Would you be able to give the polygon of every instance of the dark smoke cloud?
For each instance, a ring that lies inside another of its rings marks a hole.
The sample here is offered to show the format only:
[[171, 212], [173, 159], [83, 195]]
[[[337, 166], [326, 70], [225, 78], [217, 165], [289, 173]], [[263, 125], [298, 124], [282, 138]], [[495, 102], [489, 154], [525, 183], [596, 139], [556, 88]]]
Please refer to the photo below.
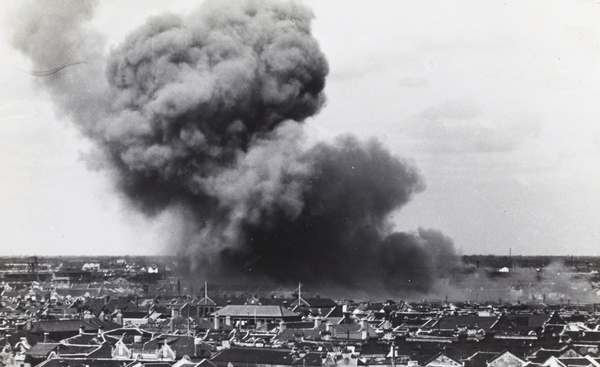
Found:
[[270, 205], [259, 216], [259, 220], [242, 219], [243, 242], [249, 246], [223, 253], [223, 261], [241, 267], [248, 258], [257, 258], [256, 262], [244, 270], [248, 272], [262, 272], [272, 277], [292, 281], [301, 276], [304, 282], [317, 283], [326, 279], [337, 279], [338, 283], [347, 285], [360, 284], [365, 277], [372, 278], [371, 273], [378, 272], [378, 254], [383, 234], [389, 233], [388, 217], [391, 211], [407, 202], [414, 192], [422, 188], [421, 179], [413, 167], [392, 156], [376, 142], [361, 143], [353, 138], [342, 138], [333, 145], [319, 144], [302, 154], [299, 159], [308, 169], [294, 177], [282, 177], [280, 183], [292, 182], [297, 187], [294, 200], [302, 205], [295, 212], [279, 205]]
[[95, 3], [78, 1], [23, 3], [16, 20], [13, 44], [32, 59], [36, 70], [53, 70], [63, 65], [74, 64], [35, 81], [50, 92], [59, 112], [71, 118], [85, 135], [97, 144], [98, 159], [108, 166], [118, 188], [135, 207], [150, 215], [167, 210], [179, 213], [185, 230], [169, 244], [176, 247], [192, 275], [239, 279], [250, 276], [284, 282], [302, 281], [309, 284], [330, 284], [350, 289], [363, 287], [424, 292], [457, 261], [452, 241], [435, 230], [420, 229], [414, 233], [393, 233], [388, 217], [425, 187], [415, 166], [391, 154], [376, 141], [362, 142], [352, 137], [339, 138], [335, 143], [310, 146], [303, 136], [301, 121], [317, 113], [325, 102], [323, 91], [329, 66], [316, 41], [310, 34], [311, 10], [296, 2], [250, 1], [208, 1], [190, 16], [164, 15], [149, 19], [107, 55], [102, 36], [89, 26]]

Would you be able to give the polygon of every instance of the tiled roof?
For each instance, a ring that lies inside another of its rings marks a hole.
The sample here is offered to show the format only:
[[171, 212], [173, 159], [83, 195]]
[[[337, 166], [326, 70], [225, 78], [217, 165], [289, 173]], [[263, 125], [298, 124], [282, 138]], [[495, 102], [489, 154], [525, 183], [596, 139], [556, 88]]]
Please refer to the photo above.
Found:
[[332, 327], [332, 329], [339, 334], [340, 333], [354, 332], [356, 332], [360, 330], [362, 325], [358, 324], [334, 324], [330, 326]]
[[94, 351], [98, 349], [98, 346], [92, 346], [64, 345], [61, 344], [59, 350], [59, 355], [63, 357], [66, 356], [79, 356], [83, 357]]
[[501, 331], [511, 330], [512, 331], [526, 331], [524, 332], [535, 330], [543, 327], [544, 323], [549, 319], [548, 315], [540, 314], [517, 314], [515, 315], [504, 315], [499, 317], [496, 323], [492, 325], [491, 329]]
[[87, 355], [87, 358], [111, 358], [112, 356], [112, 348], [110, 344], [111, 343], [105, 342], [95, 350], [91, 352]]
[[282, 306], [291, 305], [294, 303], [295, 299], [291, 298], [261, 298], [259, 302], [263, 305], [273, 305]]
[[6, 298], [19, 297], [23, 298], [28, 292], [27, 290], [9, 291], [6, 290], [2, 292], [1, 293], [2, 298]]
[[324, 314], [323, 317], [328, 318], [338, 318], [343, 316], [342, 310], [341, 307], [332, 307], [330, 311]]
[[500, 353], [496, 356], [489, 360], [488, 363], [490, 363], [506, 355], [511, 356], [516, 359], [522, 362], [526, 362], [510, 351], [506, 350]]
[[563, 349], [549, 349], [539, 348], [532, 353], [528, 356], [527, 357], [528, 360], [535, 363], [542, 363], [549, 359], [551, 357], [557, 357], [564, 353], [566, 351]]
[[307, 340], [319, 340], [321, 337], [321, 331], [317, 329], [288, 329], [284, 330], [276, 336], [276, 339], [283, 341], [287, 341], [293, 339], [301, 337]]
[[420, 337], [416, 338], [408, 337], [410, 338], [406, 338], [406, 342], [409, 343], [444, 343], [448, 344], [453, 343], [457, 341], [456, 338], [434, 337], [426, 338]]
[[[590, 362], [589, 358], [583, 357], [579, 357], [575, 358], [558, 358], [558, 360], [567, 366], [590, 366], [591, 364], [591, 360]], [[598, 361], [597, 357], [595, 360]]]
[[68, 343], [66, 344], [88, 345], [100, 345], [103, 341], [101, 337], [99, 338], [97, 334], [98, 333], [83, 333], [85, 334], [81, 334], [65, 339], [64, 342]]
[[215, 312], [214, 315], [221, 317], [225, 316], [238, 317], [243, 317], [247, 318], [252, 317], [285, 318], [290, 317], [295, 317], [299, 316], [298, 314], [280, 306], [262, 305], [229, 305]]
[[288, 329], [310, 329], [314, 328], [315, 323], [313, 322], [307, 322], [304, 321], [300, 322], [291, 322], [285, 323], [285, 327]]
[[479, 351], [464, 359], [463, 359], [465, 367], [487, 367], [487, 362], [493, 359], [500, 354], [497, 352], [487, 352]]
[[109, 358], [105, 359], [73, 358], [53, 358], [43, 362], [35, 367], [62, 367], [66, 366], [73, 367], [123, 367], [123, 360], [113, 359]]
[[211, 359], [213, 363], [223, 362], [228, 363], [230, 362], [234, 364], [239, 363], [248, 363], [253, 365], [260, 364], [283, 365], [293, 365], [294, 359], [289, 350], [268, 349], [258, 348], [232, 348], [230, 349], [225, 349]]
[[195, 365], [195, 367], [217, 367], [213, 363], [206, 359], [202, 360], [202, 361]]
[[122, 328], [113, 330], [104, 333], [104, 337], [109, 343], [114, 344], [121, 340], [127, 345], [132, 345], [138, 343], [142, 343], [152, 339], [153, 333], [135, 328]]
[[454, 329], [462, 327], [478, 328], [479, 329], [489, 330], [492, 325], [496, 322], [497, 317], [485, 317], [465, 315], [465, 316], [459, 315], [461, 316], [445, 316], [436, 322], [432, 323], [432, 328], [447, 329]]
[[138, 311], [123, 311], [122, 313], [123, 319], [128, 318], [143, 319], [147, 317], [148, 316], [148, 312]]
[[589, 330], [581, 333], [578, 337], [574, 338], [574, 341], [579, 342], [585, 342], [600, 343], [600, 331], [595, 331]]
[[46, 358], [50, 353], [58, 348], [60, 344], [56, 343], [48, 343], [38, 342], [29, 349], [24, 353], [26, 356], [30, 356], [36, 358]]
[[54, 332], [67, 332], [78, 331], [81, 325], [85, 331], [96, 331], [102, 326], [106, 331], [114, 328], [116, 324], [111, 322], [101, 321], [98, 319], [88, 319], [86, 320], [56, 320], [40, 321], [35, 324], [32, 330], [33, 333]]
[[196, 329], [200, 330], [204, 330], [211, 329], [214, 325], [212, 324], [214, 323], [209, 320], [205, 318], [197, 318], [195, 321], [196, 325]]
[[189, 336], [167, 335], [162, 335], [149, 341], [144, 344], [143, 349], [147, 351], [154, 351], [161, 348], [165, 342], [176, 352], [178, 356], [188, 355], [189, 356], [194, 356], [195, 354], [194, 338]]
[[442, 352], [440, 352], [428, 360], [424, 361], [424, 366], [433, 362], [437, 359], [441, 357], [443, 358], [447, 358], [453, 361], [458, 365], [459, 365], [463, 364], [459, 362], [459, 361], [452, 357], [447, 355]]
[[[315, 298], [302, 298], [309, 306], [311, 308], [327, 308], [336, 307], [338, 304], [334, 301], [328, 298], [319, 298], [313, 297]], [[298, 300], [294, 300], [296, 301], [292, 304], [298, 304]]]
[[84, 289], [62, 288], [57, 288], [55, 291], [57, 295], [65, 297], [67, 296], [76, 297], [94, 297], [98, 295], [100, 291], [100, 289]]
[[82, 305], [83, 310], [84, 309], [88, 309], [96, 316], [98, 316], [101, 312], [104, 306], [105, 302], [106, 301], [102, 298], [92, 298], [88, 300]]

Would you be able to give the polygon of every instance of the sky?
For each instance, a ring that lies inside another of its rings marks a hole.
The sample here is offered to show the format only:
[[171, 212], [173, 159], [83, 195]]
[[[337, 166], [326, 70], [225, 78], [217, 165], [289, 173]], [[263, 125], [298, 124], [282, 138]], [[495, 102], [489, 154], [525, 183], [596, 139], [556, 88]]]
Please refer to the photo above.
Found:
[[[600, 4], [592, 1], [382, 1], [304, 1], [314, 11], [313, 32], [329, 62], [330, 71], [325, 89], [327, 103], [320, 113], [306, 121], [307, 129], [314, 140], [330, 140], [348, 133], [363, 139], [377, 138], [396, 155], [413, 161], [425, 178], [427, 188], [390, 218], [398, 230], [413, 231], [420, 227], [438, 229], [451, 238], [462, 254], [537, 255], [600, 255], [600, 9]], [[112, 255], [169, 253], [164, 246], [177, 223], [167, 214], [150, 219], [129, 208], [114, 191], [108, 176], [87, 166], [85, 157], [91, 146], [65, 117], [58, 116], [46, 92], [36, 89], [29, 60], [10, 47], [9, 37], [0, 37], [0, 87], [0, 255]], [[104, 1], [99, 2], [93, 24], [105, 34], [109, 48], [116, 48], [127, 34], [143, 23], [148, 16], [165, 12], [188, 13], [198, 5], [196, 1]], [[18, 1], [4, 1], [0, 5], [2, 35], [11, 33], [10, 13]]]

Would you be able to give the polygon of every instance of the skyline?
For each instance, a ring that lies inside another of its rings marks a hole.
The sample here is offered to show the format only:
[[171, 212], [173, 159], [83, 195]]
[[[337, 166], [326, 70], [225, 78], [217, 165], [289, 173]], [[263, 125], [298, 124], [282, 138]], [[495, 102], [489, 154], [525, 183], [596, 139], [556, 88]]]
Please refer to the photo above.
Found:
[[[418, 227], [440, 229], [463, 254], [507, 254], [510, 248], [513, 255], [599, 255], [600, 223], [600, 109], [599, 28], [595, 22], [600, 6], [585, 2], [477, 3], [391, 2], [373, 7], [358, 1], [343, 4], [344, 15], [340, 15], [341, 2], [305, 2], [315, 14], [311, 29], [328, 61], [330, 71], [324, 91], [328, 101], [319, 114], [305, 121], [310, 139], [329, 141], [342, 134], [353, 134], [362, 139], [377, 138], [396, 155], [413, 161], [424, 177], [427, 187], [393, 215], [397, 230], [416, 231]], [[70, 122], [56, 116], [46, 93], [35, 89], [35, 78], [22, 70], [31, 70], [31, 64], [2, 38], [0, 48], [6, 56], [0, 74], [5, 82], [0, 89], [0, 207], [2, 253], [7, 255], [104, 254], [162, 254], [176, 223], [168, 212], [150, 220], [128, 207], [111, 188], [110, 176], [89, 168], [82, 157], [92, 144], [81, 137]], [[148, 17], [168, 9], [174, 12], [187, 12], [195, 7], [189, 2], [160, 3], [156, 0], [142, 9], [134, 2], [119, 3], [100, 2], [93, 24], [102, 29], [113, 48]], [[5, 17], [2, 28], [11, 30]]]

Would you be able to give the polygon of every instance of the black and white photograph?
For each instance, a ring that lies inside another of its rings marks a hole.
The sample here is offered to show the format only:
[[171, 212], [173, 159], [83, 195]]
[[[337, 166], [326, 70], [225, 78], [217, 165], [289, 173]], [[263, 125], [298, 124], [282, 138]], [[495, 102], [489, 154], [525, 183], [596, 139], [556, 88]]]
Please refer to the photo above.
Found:
[[357, 367], [600, 367], [600, 2], [589, 0], [528, 0], [524, 1], [358, 0], [8, 0], [0, 4], [0, 352], [0, 367], [104, 366], [135, 367]]

